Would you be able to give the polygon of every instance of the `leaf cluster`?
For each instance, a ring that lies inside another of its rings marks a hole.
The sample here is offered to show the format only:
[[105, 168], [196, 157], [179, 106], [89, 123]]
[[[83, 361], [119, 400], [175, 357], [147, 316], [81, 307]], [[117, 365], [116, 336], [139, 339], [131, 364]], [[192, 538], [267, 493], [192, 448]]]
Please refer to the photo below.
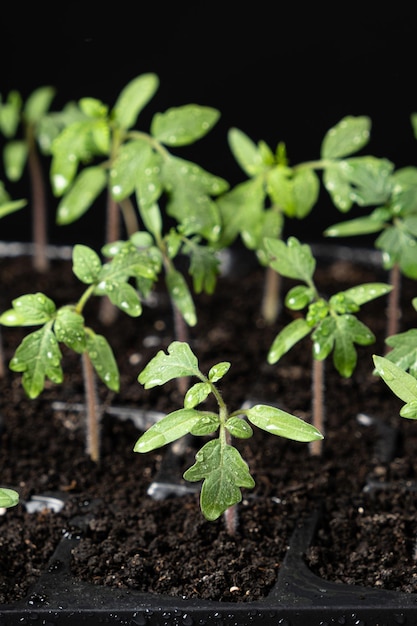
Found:
[[[389, 292], [393, 287], [384, 283], [374, 283], [362, 284], [326, 297], [320, 295], [314, 282], [316, 262], [309, 245], [300, 243], [296, 237], [290, 237], [286, 243], [273, 238], [265, 238], [265, 247], [269, 255], [269, 265], [283, 276], [304, 283], [291, 288], [286, 295], [285, 303], [288, 308], [297, 312], [297, 316], [277, 334], [269, 350], [267, 357], [269, 363], [275, 363], [297, 343], [307, 336], [311, 335], [313, 359], [324, 360], [332, 353], [334, 367], [344, 377], [350, 377], [355, 368], [357, 361], [356, 345], [371, 345], [375, 340], [374, 333], [356, 316], [362, 305]], [[305, 317], [299, 313], [306, 308]]]
[[[208, 520], [216, 519], [227, 509], [242, 500], [241, 488], [253, 488], [255, 484], [247, 465], [237, 448], [231, 444], [231, 437], [247, 439], [253, 435], [251, 424], [275, 435], [303, 442], [321, 439], [322, 435], [314, 426], [280, 409], [267, 405], [257, 405], [250, 408], [229, 412], [216, 385], [230, 369], [230, 362], [220, 362], [212, 367], [207, 376], [200, 371], [197, 358], [187, 343], [175, 341], [168, 346], [167, 353], [161, 350], [146, 366], [138, 376], [138, 380], [147, 389], [162, 385], [171, 380], [180, 377], [190, 377], [197, 378], [198, 382], [192, 385], [185, 395], [183, 407], [165, 416], [155, 424], [138, 439], [134, 447], [135, 452], [145, 453], [166, 445], [188, 434], [211, 438], [197, 451], [195, 464], [185, 471], [184, 478], [192, 482], [202, 481], [200, 500], [201, 510]], [[218, 413], [197, 408], [210, 394], [214, 394], [218, 407]]]

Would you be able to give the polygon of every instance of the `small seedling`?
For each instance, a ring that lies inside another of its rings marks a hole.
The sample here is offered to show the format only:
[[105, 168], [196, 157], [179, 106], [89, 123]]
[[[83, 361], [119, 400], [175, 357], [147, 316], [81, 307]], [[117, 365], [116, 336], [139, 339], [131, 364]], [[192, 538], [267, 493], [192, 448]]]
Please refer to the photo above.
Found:
[[221, 243], [226, 247], [239, 235], [247, 248], [255, 251], [259, 261], [266, 269], [264, 293], [261, 309], [265, 321], [270, 324], [276, 320], [281, 304], [281, 291], [280, 275], [270, 267], [264, 243], [265, 237], [282, 239], [285, 218], [303, 220], [309, 215], [317, 203], [320, 191], [320, 172], [324, 187], [336, 208], [345, 212], [353, 205], [354, 192], [360, 182], [368, 197], [376, 201], [380, 196], [375, 188], [379, 168], [385, 162], [369, 156], [350, 156], [363, 148], [369, 142], [371, 122], [367, 116], [346, 116], [336, 125], [328, 130], [322, 140], [319, 159], [290, 165], [286, 145], [282, 142], [278, 143], [275, 152], [263, 140], [255, 144], [245, 133], [233, 127], [228, 134], [229, 145], [237, 162], [248, 177], [246, 181], [240, 183], [217, 199], [217, 205], [222, 215], [223, 225]]
[[[299, 341], [310, 335], [312, 340], [313, 372], [313, 411], [312, 422], [323, 433], [325, 408], [324, 395], [324, 360], [333, 352], [333, 365], [340, 375], [346, 378], [351, 376], [356, 366], [357, 360], [356, 344], [365, 346], [372, 344], [376, 339], [371, 330], [355, 317], [362, 305], [389, 292], [392, 287], [384, 283], [361, 284], [335, 294], [327, 298], [320, 295], [313, 279], [316, 266], [316, 262], [309, 245], [300, 243], [295, 237], [290, 237], [287, 242], [270, 238], [265, 239], [265, 245], [270, 257], [270, 266], [285, 277], [305, 283], [291, 288], [285, 297], [285, 304], [290, 310], [298, 312], [306, 308], [305, 318], [299, 314], [280, 331], [272, 343], [267, 356], [268, 362], [272, 364], [277, 362]], [[313, 447], [314, 453], [321, 453], [321, 447], [317, 450]]]
[[64, 305], [58, 308], [50, 298], [42, 293], [26, 294], [12, 301], [13, 308], [5, 311], [0, 317], [0, 324], [7, 326], [41, 326], [38, 330], [27, 335], [18, 347], [9, 365], [11, 370], [22, 373], [22, 385], [29, 398], [36, 398], [43, 391], [47, 377], [54, 383], [63, 383], [61, 343], [82, 356], [84, 381], [88, 411], [87, 420], [87, 449], [92, 460], [98, 462], [100, 457], [98, 404], [96, 398], [94, 372], [111, 391], [119, 391], [119, 372], [113, 352], [106, 338], [85, 324], [84, 308], [91, 296], [106, 296], [122, 311], [132, 317], [141, 316], [142, 306], [139, 291], [128, 282], [132, 279], [156, 279], [155, 262], [146, 251], [138, 251], [131, 242], [126, 242], [110, 262], [102, 263], [97, 253], [89, 247], [78, 244], [73, 248], [73, 271], [79, 280], [88, 286], [77, 303]]
[[[229, 412], [217, 385], [232, 365], [228, 362], [220, 362], [212, 367], [207, 376], [200, 371], [198, 360], [188, 343], [175, 341], [168, 346], [167, 354], [161, 349], [138, 376], [138, 380], [147, 389], [162, 385], [179, 377], [193, 377], [200, 380], [189, 388], [184, 398], [184, 407], [168, 414], [155, 424], [138, 439], [134, 447], [135, 452], [145, 453], [164, 446], [189, 434], [197, 436], [212, 436], [196, 454], [196, 463], [183, 474], [186, 480], [193, 482], [203, 481], [200, 496], [200, 504], [203, 515], [212, 522], [242, 500], [241, 488], [253, 488], [255, 484], [248, 467], [237, 449], [231, 444], [232, 437], [246, 439], [254, 435], [250, 423], [272, 434], [304, 443], [323, 438], [317, 428], [297, 417], [272, 406], [259, 404], [249, 408]], [[206, 411], [195, 408], [208, 398], [212, 393], [218, 405], [218, 412]], [[235, 524], [231, 523], [228, 529], [232, 535]]]

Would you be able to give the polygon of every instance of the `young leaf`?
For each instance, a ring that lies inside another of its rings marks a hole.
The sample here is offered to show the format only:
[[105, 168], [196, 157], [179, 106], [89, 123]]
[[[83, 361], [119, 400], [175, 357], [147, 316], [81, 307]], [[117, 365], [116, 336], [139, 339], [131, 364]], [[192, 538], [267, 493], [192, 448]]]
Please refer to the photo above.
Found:
[[170, 297], [189, 326], [194, 326], [197, 322], [195, 307], [189, 288], [183, 275], [174, 268], [170, 268], [166, 274], [166, 283]]
[[187, 145], [193, 143], [207, 134], [217, 122], [220, 116], [220, 112], [213, 108], [192, 104], [171, 108], [164, 113], [158, 113], [154, 115], [151, 124], [151, 133], [154, 138], [165, 145], [175, 147]]
[[233, 437], [240, 438], [244, 439], [252, 437], [253, 431], [251, 427], [245, 420], [240, 417], [235, 416], [228, 419], [225, 425], [226, 428]]
[[316, 262], [312, 254], [309, 244], [302, 244], [294, 237], [289, 237], [286, 243], [279, 239], [265, 238], [265, 246], [270, 258], [269, 265], [283, 276], [294, 279], [300, 280], [310, 284], [316, 266]]
[[72, 349], [76, 352], [81, 354], [86, 348], [86, 339], [84, 327], [84, 320], [83, 316], [76, 312], [73, 307], [67, 306], [58, 309], [54, 325], [54, 331], [58, 341], [63, 343]]
[[295, 344], [311, 332], [311, 326], [303, 318], [299, 318], [292, 321], [280, 331], [280, 332], [275, 338], [269, 350], [267, 357], [268, 363], [272, 364], [275, 363], [295, 345]]
[[107, 183], [107, 179], [105, 171], [101, 168], [97, 166], [93, 166], [84, 169], [75, 180], [72, 186], [60, 202], [57, 209], [57, 223], [61, 225], [69, 224], [80, 218], [87, 210], [104, 190]]
[[115, 360], [113, 352], [105, 337], [94, 333], [90, 328], [86, 335], [86, 349], [93, 365], [99, 377], [110, 390], [118, 392], [120, 384], [118, 367]]
[[113, 116], [119, 127], [125, 130], [131, 128], [135, 123], [139, 114], [155, 94], [159, 86], [159, 79], [157, 75], [152, 73], [145, 73], [135, 78], [126, 85], [119, 96], [112, 111]]
[[9, 366], [12, 371], [19, 372], [23, 372], [22, 380], [22, 384], [26, 393], [31, 399], [35, 398], [43, 391], [45, 384], [45, 378], [48, 377], [53, 383], [61, 383], [63, 379], [63, 372], [60, 364], [62, 356], [56, 337], [52, 329], [52, 322], [46, 324], [40, 329], [26, 336], [18, 347], [13, 358], [11, 360]]
[[364, 216], [329, 226], [324, 232], [324, 236], [335, 237], [344, 237], [362, 235], [371, 234], [379, 232], [385, 227], [385, 219], [376, 219], [371, 215], [369, 216]]
[[36, 89], [30, 94], [25, 103], [23, 111], [25, 120], [31, 124], [38, 123], [47, 112], [56, 93], [56, 89], [50, 86], [44, 86]]
[[230, 362], [220, 362], [215, 365], [210, 369], [208, 374], [208, 378], [210, 382], [214, 383], [220, 380], [229, 371], [231, 364]]
[[184, 408], [193, 408], [199, 404], [205, 401], [208, 396], [211, 392], [211, 388], [209, 383], [202, 382], [198, 382], [188, 389], [184, 399]]
[[76, 244], [73, 249], [72, 258], [72, 268], [75, 275], [80, 281], [86, 284], [92, 284], [98, 281], [98, 277], [102, 267], [102, 264], [100, 258], [96, 252], [87, 246], [80, 244]]
[[243, 460], [237, 449], [228, 445], [223, 446], [217, 438], [205, 444], [196, 454], [196, 463], [185, 472], [183, 476], [187, 480], [193, 482], [203, 480], [200, 498], [201, 509], [207, 520], [213, 521], [219, 517], [231, 506], [241, 501], [242, 497], [240, 488], [253, 488], [255, 483], [249, 472], [248, 466]]
[[406, 372], [396, 364], [391, 362], [388, 358], [375, 355], [373, 355], [373, 359], [377, 373], [379, 374], [386, 384], [401, 400], [407, 404], [417, 401], [417, 380], [413, 376]]
[[370, 135], [371, 121], [369, 117], [365, 116], [346, 116], [327, 132], [323, 140], [321, 148], [321, 159], [335, 159], [345, 157], [353, 153], [358, 151], [368, 143]]
[[117, 155], [113, 162], [110, 172], [111, 190], [112, 195], [115, 200], [119, 201], [131, 195], [135, 191], [140, 173], [146, 170], [153, 161], [153, 151], [149, 143], [143, 139], [136, 139], [126, 143], [121, 146]]
[[8, 142], [4, 148], [3, 153], [3, 158], [6, 175], [9, 180], [15, 182], [20, 180], [22, 176], [27, 160], [28, 154], [28, 146], [25, 141], [17, 140]]
[[371, 331], [361, 322], [354, 315], [341, 315], [336, 317], [336, 324], [334, 336], [335, 344], [333, 356], [333, 362], [338, 372], [344, 377], [349, 378], [356, 366], [357, 358], [356, 350], [354, 346], [354, 342], [362, 345], [370, 345], [375, 341], [375, 337]]
[[242, 131], [236, 128], [231, 128], [228, 133], [228, 143], [235, 159], [244, 172], [250, 177], [256, 176], [265, 170], [266, 168], [261, 152], [256, 144]]
[[390, 361], [394, 363], [402, 369], [408, 372], [417, 379], [417, 329], [409, 329], [409, 330], [386, 338], [386, 344], [392, 348], [386, 355], [386, 358]]
[[0, 488], [0, 508], [9, 508], [15, 506], [19, 503], [19, 494], [15, 491], [11, 489], [5, 488]]
[[348, 299], [353, 301], [356, 305], [360, 306], [372, 300], [387, 294], [392, 290], [392, 285], [384, 283], [365, 283], [367, 284], [358, 285], [342, 292]]
[[154, 424], [144, 433], [138, 439], [134, 447], [135, 452], [145, 453], [163, 446], [182, 437], [190, 432], [195, 425], [202, 419], [201, 412], [190, 408], [184, 408], [170, 413]]
[[178, 377], [184, 377], [195, 376], [201, 379], [201, 375], [198, 366], [198, 360], [187, 343], [175, 341], [168, 346], [168, 354], [165, 354], [161, 349], [146, 366], [138, 376], [138, 380], [147, 389], [164, 384], [169, 381]]
[[42, 293], [24, 295], [12, 301], [13, 308], [4, 312], [0, 317], [0, 323], [6, 326], [31, 326], [44, 324], [53, 319], [56, 312], [56, 306], [52, 300]]
[[256, 405], [247, 410], [242, 411], [254, 425], [272, 434], [297, 441], [302, 442], [308, 442], [323, 439], [323, 435], [314, 426], [295, 416], [275, 407], [267, 405]]

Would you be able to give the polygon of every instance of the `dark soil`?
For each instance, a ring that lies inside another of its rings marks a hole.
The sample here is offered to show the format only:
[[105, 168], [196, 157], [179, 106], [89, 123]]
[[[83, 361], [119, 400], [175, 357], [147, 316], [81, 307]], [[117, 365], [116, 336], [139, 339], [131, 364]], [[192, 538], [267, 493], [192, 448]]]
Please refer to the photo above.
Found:
[[[2, 429], [0, 463], [2, 485], [17, 488], [22, 502], [0, 517], [0, 603], [6, 604], [25, 597], [45, 567], [63, 533], [81, 533], [72, 561], [73, 575], [97, 584], [181, 596], [233, 601], [249, 601], [266, 596], [274, 584], [295, 526], [319, 506], [323, 509], [322, 523], [306, 558], [312, 570], [325, 579], [413, 592], [417, 582], [417, 498], [415, 493], [417, 425], [399, 417], [400, 402], [373, 373], [371, 354], [384, 352], [385, 298], [363, 306], [360, 318], [377, 336], [374, 346], [358, 348], [358, 365], [351, 379], [341, 379], [329, 361], [326, 366], [326, 430], [322, 456], [312, 456], [308, 444], [296, 443], [257, 431], [252, 439], [236, 442], [257, 483], [252, 491], [244, 490], [236, 536], [227, 535], [223, 519], [208, 523], [200, 512], [197, 492], [187, 491], [179, 497], [153, 498], [146, 492], [167, 460], [166, 450], [140, 455], [132, 451], [140, 432], [131, 419], [120, 419], [105, 410], [102, 421], [100, 464], [93, 463], [85, 453], [84, 413], [73, 406], [65, 410], [53, 403], [84, 403], [80, 357], [63, 348], [64, 385], [48, 385], [35, 401], [25, 397], [18, 374], [7, 371], [0, 383]], [[294, 347], [277, 365], [267, 365], [266, 356], [275, 334], [291, 317], [286, 309], [272, 328], [265, 325], [260, 314], [264, 270], [255, 264], [220, 277], [215, 295], [197, 296], [199, 325], [190, 330], [190, 341], [204, 371], [221, 359], [233, 363], [221, 386], [225, 401], [233, 410], [247, 401], [271, 402], [307, 420], [311, 414], [311, 345], [308, 339]], [[96, 321], [98, 301], [93, 299], [86, 307], [86, 322], [109, 339], [121, 370], [121, 392], [115, 395], [99, 383], [98, 392], [104, 406], [167, 412], [181, 407], [181, 397], [174, 383], [147, 391], [137, 382], [138, 373], [159, 349], [165, 349], [174, 338], [171, 308], [162, 290], [157, 290], [154, 301], [145, 306], [142, 317], [133, 319], [121, 315], [107, 328]], [[13, 298], [27, 292], [43, 291], [59, 305], [77, 300], [84, 289], [72, 275], [69, 261], [54, 261], [48, 277], [34, 274], [28, 257], [0, 261], [1, 310], [8, 309]], [[387, 279], [385, 273], [370, 265], [341, 260], [330, 262], [320, 261], [316, 276], [322, 292], [330, 293], [361, 282]], [[415, 296], [415, 282], [403, 280], [401, 330], [414, 326], [417, 318], [410, 299]], [[59, 513], [46, 507], [30, 514], [24, 504], [38, 494], [57, 495], [65, 502]], [[30, 329], [2, 328], [6, 362]], [[177, 468], [169, 468], [172, 480], [193, 462], [195, 441], [191, 440]], [[359, 413], [373, 417], [370, 424], [358, 418]], [[291, 283], [284, 281], [284, 293]], [[386, 430], [389, 439], [380, 439]]]

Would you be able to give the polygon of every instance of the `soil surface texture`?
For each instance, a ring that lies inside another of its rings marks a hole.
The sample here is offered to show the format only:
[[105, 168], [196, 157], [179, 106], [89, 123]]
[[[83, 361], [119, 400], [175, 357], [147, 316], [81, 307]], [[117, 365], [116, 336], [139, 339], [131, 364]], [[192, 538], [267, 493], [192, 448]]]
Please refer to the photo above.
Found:
[[[30, 400], [22, 389], [21, 376], [6, 367], [22, 338], [34, 328], [1, 328], [6, 370], [0, 381], [1, 416], [0, 484], [18, 489], [22, 502], [0, 516], [0, 603], [5, 604], [27, 597], [64, 533], [79, 533], [80, 539], [72, 553], [73, 576], [101, 585], [179, 596], [245, 603], [266, 596], [275, 583], [294, 528], [319, 507], [323, 514], [316, 536], [305, 557], [312, 571], [326, 580], [414, 592], [417, 584], [417, 425], [398, 416], [402, 404], [373, 372], [372, 355], [385, 353], [386, 297], [364, 305], [358, 317], [374, 332], [377, 341], [371, 346], [357, 348], [358, 362], [352, 378], [342, 379], [328, 359], [325, 370], [326, 421], [322, 453], [313, 455], [308, 444], [296, 443], [256, 430], [251, 439], [235, 441], [257, 484], [253, 490], [243, 490], [242, 502], [237, 506], [238, 524], [234, 535], [227, 534], [223, 517], [212, 523], [202, 517], [196, 485], [181, 480], [182, 472], [192, 464], [200, 438], [186, 440], [180, 455], [166, 448], [143, 455], [132, 452], [140, 432], [140, 418], [152, 423], [152, 411], [165, 413], [182, 407], [182, 395], [174, 382], [146, 391], [137, 380], [138, 374], [158, 350], [165, 349], [175, 337], [172, 309], [161, 284], [137, 319], [120, 314], [108, 326], [98, 321], [99, 299], [93, 298], [85, 308], [86, 322], [110, 341], [122, 375], [119, 393], [110, 392], [101, 382], [96, 385], [102, 409], [100, 462], [95, 463], [86, 455], [84, 396], [80, 356], [62, 346], [64, 384], [49, 383], [38, 398]], [[284, 307], [276, 323], [267, 326], [261, 315], [265, 270], [247, 256], [239, 258], [220, 276], [214, 295], [196, 295], [198, 324], [189, 330], [189, 340], [204, 373], [218, 361], [231, 361], [231, 368], [219, 385], [226, 404], [233, 410], [247, 403], [272, 403], [308, 421], [311, 417], [311, 339], [305, 338], [275, 365], [268, 365], [266, 355], [277, 332], [295, 316]], [[28, 256], [0, 260], [0, 310], [8, 309], [16, 296], [42, 291], [59, 305], [76, 302], [85, 289], [72, 274], [70, 260], [53, 260], [49, 274], [36, 274]], [[323, 293], [328, 295], [360, 283], [389, 280], [387, 273], [356, 253], [349, 259], [319, 258], [315, 279]], [[402, 279], [400, 331], [416, 326], [417, 316], [410, 302], [416, 294], [414, 281]], [[63, 508], [40, 505], [35, 512], [29, 512], [36, 496], [57, 497]], [[294, 284], [284, 279], [283, 294]]]

